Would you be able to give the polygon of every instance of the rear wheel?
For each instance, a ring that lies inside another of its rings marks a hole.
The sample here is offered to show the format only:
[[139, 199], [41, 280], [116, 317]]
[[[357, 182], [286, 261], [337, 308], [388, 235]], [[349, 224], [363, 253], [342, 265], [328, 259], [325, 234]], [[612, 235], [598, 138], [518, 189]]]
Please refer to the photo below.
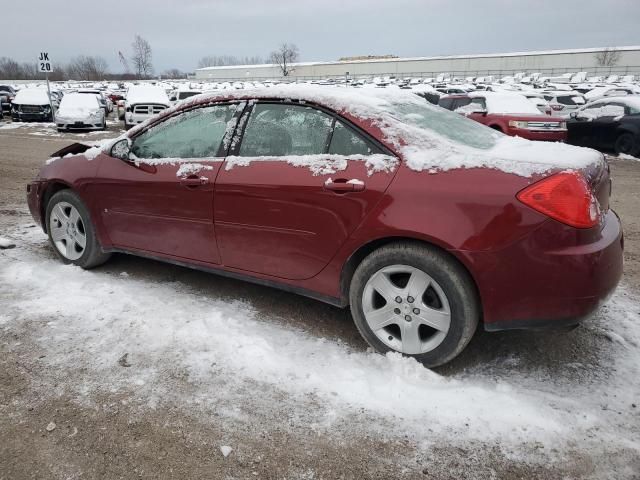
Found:
[[622, 133], [616, 140], [614, 147], [617, 154], [637, 155], [639, 147], [633, 134], [629, 133]]
[[441, 365], [451, 360], [463, 350], [470, 340], [477, 326], [480, 311], [474, 285], [467, 272], [453, 259], [446, 254], [430, 246], [413, 243], [399, 243], [385, 246], [375, 251], [363, 260], [354, 273], [350, 289], [350, 301], [352, 314], [358, 330], [369, 344], [380, 352], [396, 351], [415, 358], [429, 367]]
[[86, 269], [92, 268], [106, 262], [111, 254], [103, 252], [97, 240], [93, 226], [87, 209], [77, 194], [69, 190], [61, 190], [52, 196], [47, 206], [46, 217], [46, 222], [49, 239], [55, 251], [64, 263], [72, 263]]

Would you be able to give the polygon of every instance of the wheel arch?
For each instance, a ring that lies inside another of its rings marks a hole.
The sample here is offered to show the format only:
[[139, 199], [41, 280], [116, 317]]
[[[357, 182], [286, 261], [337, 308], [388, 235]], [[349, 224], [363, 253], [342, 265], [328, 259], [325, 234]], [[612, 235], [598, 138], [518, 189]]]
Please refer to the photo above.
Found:
[[48, 183], [43, 193], [41, 202], [40, 206], [40, 210], [42, 221], [42, 226], [45, 233], [48, 233], [47, 226], [46, 212], [47, 206], [52, 196], [56, 193], [62, 190], [68, 189], [72, 189], [72, 186], [65, 182], [60, 180], [53, 180]]
[[398, 235], [378, 238], [361, 245], [352, 253], [344, 264], [342, 268], [340, 279], [340, 294], [343, 300], [345, 306], [349, 306], [349, 290], [352, 278], [357, 268], [364, 259], [372, 252], [383, 246], [394, 243], [411, 243], [426, 246], [434, 249], [440, 252], [449, 258], [463, 269], [469, 277], [473, 285], [481, 315], [480, 321], [482, 321], [483, 306], [479, 288], [475, 276], [464, 260], [451, 251], [433, 241], [406, 236]]

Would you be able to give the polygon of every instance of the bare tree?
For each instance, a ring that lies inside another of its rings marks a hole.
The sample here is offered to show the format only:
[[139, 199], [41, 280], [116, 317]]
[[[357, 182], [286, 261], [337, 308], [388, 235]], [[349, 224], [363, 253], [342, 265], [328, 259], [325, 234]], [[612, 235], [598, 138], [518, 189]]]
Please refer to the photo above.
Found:
[[293, 71], [292, 64], [298, 60], [299, 56], [299, 52], [297, 47], [295, 44], [283, 43], [279, 48], [270, 54], [270, 60], [272, 64], [278, 65], [283, 76], [288, 76]]
[[167, 79], [181, 79], [186, 77], [186, 74], [180, 70], [175, 68], [165, 70], [161, 76]]
[[153, 73], [152, 58], [152, 50], [149, 43], [139, 35], [135, 35], [132, 45], [133, 52], [131, 58], [135, 72], [139, 78], [149, 77]]
[[227, 55], [209, 55], [201, 58], [198, 63], [198, 68], [204, 68], [214, 66], [244, 65], [263, 64], [263, 59], [258, 56], [251, 56], [239, 57]]
[[596, 66], [610, 67], [615, 66], [618, 62], [621, 56], [621, 52], [614, 48], [610, 48], [608, 47], [603, 50], [595, 54]]
[[104, 58], [97, 56], [87, 56], [81, 55], [71, 60], [67, 68], [68, 75], [78, 80], [90, 80], [95, 81], [104, 79], [108, 69], [107, 63]]
[[7, 80], [14, 79], [21, 79], [23, 74], [22, 68], [19, 63], [12, 59], [7, 57], [0, 57], [0, 78]]

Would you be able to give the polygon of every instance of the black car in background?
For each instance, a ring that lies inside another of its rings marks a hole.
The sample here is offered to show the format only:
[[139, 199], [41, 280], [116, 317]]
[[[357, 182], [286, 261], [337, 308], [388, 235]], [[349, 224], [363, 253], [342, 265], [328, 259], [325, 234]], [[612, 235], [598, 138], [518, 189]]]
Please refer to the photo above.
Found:
[[2, 113], [10, 113], [11, 109], [11, 104], [15, 96], [16, 92], [10, 85], [0, 85], [0, 102]]
[[573, 145], [588, 147], [605, 152], [614, 152], [620, 154], [627, 154], [640, 157], [640, 95], [630, 95], [621, 97], [608, 97], [590, 103], [571, 113], [571, 118], [567, 121], [568, 137], [567, 142]]

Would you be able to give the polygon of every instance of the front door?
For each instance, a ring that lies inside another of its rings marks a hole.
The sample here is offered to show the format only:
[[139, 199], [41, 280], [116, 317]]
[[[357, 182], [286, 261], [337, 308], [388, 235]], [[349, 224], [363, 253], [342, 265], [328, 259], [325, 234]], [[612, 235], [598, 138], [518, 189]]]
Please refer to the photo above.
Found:
[[181, 113], [139, 134], [132, 140], [129, 161], [107, 156], [102, 157], [95, 183], [91, 186], [106, 232], [115, 247], [216, 264], [220, 262], [213, 222], [213, 193], [215, 180], [224, 159], [221, 147], [228, 123], [234, 116], [236, 105], [230, 104], [199, 108]]
[[346, 122], [316, 108], [295, 104], [265, 102], [254, 105], [235, 156], [228, 156], [217, 177], [214, 206], [215, 227], [223, 265], [237, 269], [289, 279], [305, 279], [313, 277], [323, 269], [350, 235], [381, 199], [395, 172], [397, 161], [365, 134]]

